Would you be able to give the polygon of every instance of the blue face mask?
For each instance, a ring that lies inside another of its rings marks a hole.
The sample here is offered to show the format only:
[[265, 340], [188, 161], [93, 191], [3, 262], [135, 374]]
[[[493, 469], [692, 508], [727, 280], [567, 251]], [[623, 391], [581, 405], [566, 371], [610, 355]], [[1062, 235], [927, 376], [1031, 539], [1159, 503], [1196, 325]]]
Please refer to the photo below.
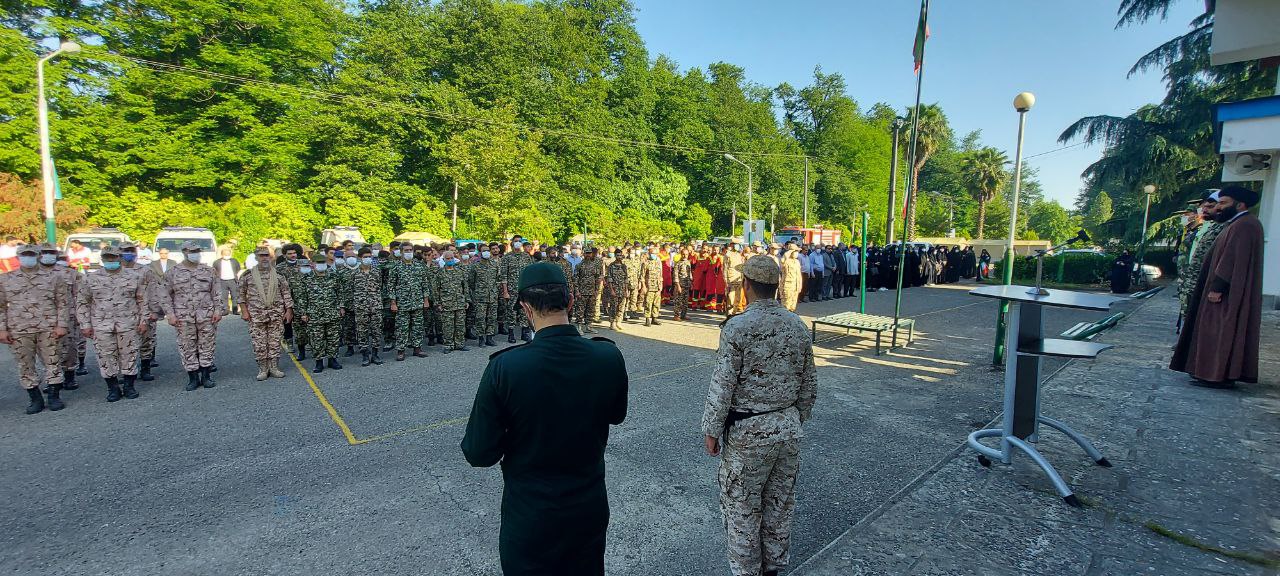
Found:
[[652, 260], [657, 260], [659, 256], [657, 255], [659, 254], [650, 254], [651, 261]]
[[120, 269], [122, 263], [118, 261], [104, 261], [102, 264], [103, 269], [109, 271], [114, 271]]
[[366, 266], [372, 266], [375, 260], [371, 257], [365, 257], [361, 259], [361, 264], [362, 264]]
[[457, 265], [459, 261], [456, 259], [453, 259], [445, 261], [445, 265], [451, 267]]
[[137, 257], [137, 253], [131, 253], [127, 252], [123, 253], [121, 257], [124, 262], [128, 263], [132, 263], [136, 261]]

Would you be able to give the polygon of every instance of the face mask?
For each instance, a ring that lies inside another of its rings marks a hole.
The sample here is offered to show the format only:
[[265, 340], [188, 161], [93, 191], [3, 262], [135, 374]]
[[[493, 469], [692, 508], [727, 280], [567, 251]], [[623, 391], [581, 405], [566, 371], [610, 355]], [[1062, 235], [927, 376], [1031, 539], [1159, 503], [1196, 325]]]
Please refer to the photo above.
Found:
[[401, 253], [402, 258], [407, 261], [413, 259], [413, 252], [405, 252]]
[[373, 258], [371, 257], [364, 257], [360, 259], [361, 264], [362, 264], [366, 266], [372, 266], [373, 262]]
[[445, 262], [446, 266], [452, 267], [458, 264], [460, 262], [456, 259], [452, 259]]
[[134, 263], [137, 259], [136, 253], [124, 253], [121, 257], [125, 263]]
[[309, 274], [312, 272], [312, 268], [309, 266], [303, 266], [301, 267], [300, 268], [300, 273], [306, 275], [304, 274]]
[[393, 255], [397, 257], [401, 256], [401, 251], [398, 249], [392, 251]]
[[297, 260], [297, 256], [286, 256], [286, 262], [287, 262], [291, 264], [295, 264]]
[[346, 257], [345, 260], [346, 264], [350, 267], [356, 267], [359, 263], [359, 259], [355, 257]]
[[65, 261], [56, 261], [56, 266], [60, 268], [66, 268], [70, 265]]
[[199, 263], [200, 259], [200, 253], [188, 253], [184, 255], [188, 262], [195, 263]]
[[39, 262], [44, 265], [52, 265], [56, 263], [57, 259], [56, 255], [52, 254], [41, 254], [39, 257]]
[[652, 253], [649, 255], [651, 260], [657, 260], [658, 258], [658, 254], [654, 253]]
[[38, 263], [39, 258], [36, 256], [19, 256], [19, 260], [21, 268], [30, 268], [35, 267]]
[[324, 263], [319, 263], [314, 266], [315, 271], [318, 272], [324, 272], [328, 269], [328, 265]]
[[481, 251], [481, 256], [483, 259], [487, 259], [491, 258], [491, 252], [489, 251], [483, 251], [482, 253]]
[[513, 242], [512, 245], [512, 249], [514, 250], [518, 250], [522, 249], [523, 245], [521, 242]]
[[122, 263], [118, 261], [112, 261], [110, 262], [103, 262], [102, 265], [103, 269], [109, 271], [114, 271], [120, 269]]

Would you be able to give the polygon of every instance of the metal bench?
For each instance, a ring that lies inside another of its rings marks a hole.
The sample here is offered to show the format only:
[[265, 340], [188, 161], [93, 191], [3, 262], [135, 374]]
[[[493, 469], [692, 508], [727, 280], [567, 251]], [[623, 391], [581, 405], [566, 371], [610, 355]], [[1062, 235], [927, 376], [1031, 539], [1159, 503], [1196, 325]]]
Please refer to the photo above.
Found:
[[1132, 294], [1131, 293], [1130, 298], [1135, 299], [1146, 299], [1151, 297], [1163, 290], [1165, 286], [1158, 286], [1153, 288]]
[[[813, 339], [816, 343], [818, 327], [820, 325], [832, 326], [846, 329], [846, 334], [853, 330], [872, 332], [876, 333], [876, 355], [881, 355], [881, 336], [883, 332], [893, 330], [896, 336], [894, 321], [893, 317], [878, 316], [855, 312], [845, 312], [813, 319]], [[908, 329], [907, 344], [912, 342], [914, 335], [914, 319], [902, 318], [897, 321], [897, 329]]]
[[1095, 322], [1081, 322], [1076, 324], [1071, 328], [1061, 333], [1062, 337], [1074, 340], [1090, 340], [1100, 333], [1104, 330], [1114, 326], [1126, 315], [1122, 313], [1116, 313]]

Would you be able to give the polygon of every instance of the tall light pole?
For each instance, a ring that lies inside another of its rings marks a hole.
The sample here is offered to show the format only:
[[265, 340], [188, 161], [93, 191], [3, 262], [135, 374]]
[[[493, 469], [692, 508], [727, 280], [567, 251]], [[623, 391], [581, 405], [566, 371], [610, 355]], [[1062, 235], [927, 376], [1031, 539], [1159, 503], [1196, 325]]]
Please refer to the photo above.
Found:
[[[1012, 284], [1012, 274], [1017, 223], [1017, 216], [1020, 188], [1022, 151], [1026, 113], [1034, 106], [1035, 98], [1031, 92], [1024, 92], [1017, 95], [1014, 100], [1014, 106], [1019, 115], [1019, 123], [1015, 159], [1014, 182], [1010, 213], [1010, 228], [1003, 263], [1003, 284], [1008, 285]], [[1006, 351], [1006, 321], [1010, 302], [1001, 299], [998, 316], [993, 364], [997, 366], [1003, 365]]]
[[[741, 165], [747, 170], [748, 176], [747, 190], [748, 200], [748, 222], [754, 222], [752, 185], [752, 170], [750, 166], [739, 160], [730, 153], [724, 153], [725, 158]], [[748, 242], [755, 239], [746, 239]]]
[[896, 116], [891, 125], [893, 130], [892, 157], [888, 203], [885, 246], [891, 245], [893, 239], [896, 205], [898, 158], [900, 132], [906, 125], [906, 119]]
[[76, 42], [64, 41], [58, 49], [38, 60], [36, 67], [38, 98], [38, 125], [41, 157], [42, 181], [44, 191], [45, 211], [45, 222], [47, 241], [51, 244], [56, 244], [56, 228], [54, 206], [54, 192], [55, 188], [54, 171], [50, 148], [50, 141], [48, 119], [48, 109], [44, 84], [44, 63], [62, 54], [73, 54], [79, 52], [81, 48]]
[[1144, 262], [1147, 236], [1148, 222], [1151, 202], [1153, 196], [1156, 191], [1156, 185], [1148, 184], [1143, 187], [1145, 198], [1145, 204], [1143, 222], [1141, 230], [1141, 240], [1137, 259], [1139, 274], [1142, 274], [1142, 266]]
[[771, 211], [770, 228], [770, 239], [772, 242], [776, 235], [775, 231], [776, 213], [776, 203], [771, 203], [770, 207]]
[[805, 159], [804, 186], [803, 203], [803, 222], [802, 227], [807, 229], [809, 225], [808, 217], [809, 213], [809, 156], [806, 154]]
[[456, 181], [453, 184], [452, 204], [451, 235], [453, 236], [453, 240], [457, 240], [457, 234], [456, 230], [457, 222], [457, 212], [458, 190], [458, 185]]

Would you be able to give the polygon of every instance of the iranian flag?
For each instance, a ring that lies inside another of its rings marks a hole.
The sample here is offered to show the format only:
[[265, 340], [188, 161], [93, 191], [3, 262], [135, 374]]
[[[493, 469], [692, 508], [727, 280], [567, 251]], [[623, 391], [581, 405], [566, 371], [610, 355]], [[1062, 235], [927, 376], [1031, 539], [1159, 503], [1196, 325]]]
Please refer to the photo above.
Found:
[[914, 67], [914, 72], [918, 73], [923, 66], [925, 43], [929, 35], [929, 30], [927, 22], [928, 0], [923, 0], [921, 6], [917, 30], [913, 47]]

